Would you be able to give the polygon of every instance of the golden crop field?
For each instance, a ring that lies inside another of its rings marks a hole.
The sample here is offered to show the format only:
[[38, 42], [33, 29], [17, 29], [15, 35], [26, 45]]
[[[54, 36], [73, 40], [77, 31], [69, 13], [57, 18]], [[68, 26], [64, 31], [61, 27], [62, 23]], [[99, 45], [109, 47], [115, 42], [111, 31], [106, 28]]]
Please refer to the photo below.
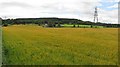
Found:
[[22, 65], [59, 65], [57, 64], [66, 65], [107, 65], [114, 65], [118, 64], [118, 29], [116, 28], [44, 28], [39, 26], [31, 25], [13, 25], [15, 26], [11, 26], [5, 27], [3, 29], [3, 52], [4, 50], [3, 56], [4, 54], [3, 58], [4, 64], [9, 64], [9, 65], [13, 64]]

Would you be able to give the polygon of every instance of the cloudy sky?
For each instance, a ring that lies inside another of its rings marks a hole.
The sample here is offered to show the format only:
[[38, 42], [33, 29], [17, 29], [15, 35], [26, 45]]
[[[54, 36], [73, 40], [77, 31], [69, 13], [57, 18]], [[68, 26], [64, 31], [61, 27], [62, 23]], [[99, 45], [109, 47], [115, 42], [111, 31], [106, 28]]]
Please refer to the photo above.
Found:
[[97, 5], [98, 9], [99, 20], [100, 22], [109, 23], [118, 23], [118, 1], [120, 0], [0, 0], [0, 17], [5, 18], [32, 18], [47, 17], [51, 17], [68, 18], [73, 18], [80, 19], [86, 21], [93, 21], [94, 13], [94, 9]]

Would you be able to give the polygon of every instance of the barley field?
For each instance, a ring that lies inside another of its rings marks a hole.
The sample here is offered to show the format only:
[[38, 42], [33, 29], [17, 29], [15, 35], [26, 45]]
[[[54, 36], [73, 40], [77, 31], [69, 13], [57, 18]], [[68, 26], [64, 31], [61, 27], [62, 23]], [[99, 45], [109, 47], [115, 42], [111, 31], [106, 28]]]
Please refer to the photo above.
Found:
[[117, 28], [45, 28], [35, 25], [12, 25], [14, 26], [3, 27], [3, 64], [14, 65], [56, 65], [98, 65], [117, 65], [118, 63], [118, 39], [118, 32]]

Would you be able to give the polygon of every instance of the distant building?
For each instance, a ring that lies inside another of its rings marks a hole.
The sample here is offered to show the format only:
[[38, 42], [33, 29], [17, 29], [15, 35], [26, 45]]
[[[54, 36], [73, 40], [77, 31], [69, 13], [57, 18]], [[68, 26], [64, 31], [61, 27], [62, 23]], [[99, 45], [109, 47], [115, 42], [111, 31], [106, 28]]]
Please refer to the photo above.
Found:
[[47, 22], [45, 25], [44, 23], [44, 27], [48, 27], [48, 26]]

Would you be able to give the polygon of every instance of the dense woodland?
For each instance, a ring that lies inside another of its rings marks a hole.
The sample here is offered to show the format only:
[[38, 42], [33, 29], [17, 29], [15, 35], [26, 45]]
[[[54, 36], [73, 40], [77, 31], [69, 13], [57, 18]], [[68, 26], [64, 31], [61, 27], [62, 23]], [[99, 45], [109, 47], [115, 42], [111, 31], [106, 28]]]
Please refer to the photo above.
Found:
[[120, 27], [120, 24], [114, 24], [100, 23], [102, 22], [95, 23], [93, 22], [80, 20], [76, 19], [62, 18], [19, 18], [15, 19], [10, 19], [2, 20], [3, 22], [2, 21], [3, 26], [14, 25], [15, 24], [19, 25], [20, 24], [25, 24], [23, 25], [28, 24], [36, 24], [40, 26], [43, 25], [47, 24], [48, 27], [61, 27], [61, 24], [73, 24], [73, 27], [75, 27], [75, 25], [91, 25], [91, 27], [94, 26], [98, 26], [111, 27], [117, 28]]

